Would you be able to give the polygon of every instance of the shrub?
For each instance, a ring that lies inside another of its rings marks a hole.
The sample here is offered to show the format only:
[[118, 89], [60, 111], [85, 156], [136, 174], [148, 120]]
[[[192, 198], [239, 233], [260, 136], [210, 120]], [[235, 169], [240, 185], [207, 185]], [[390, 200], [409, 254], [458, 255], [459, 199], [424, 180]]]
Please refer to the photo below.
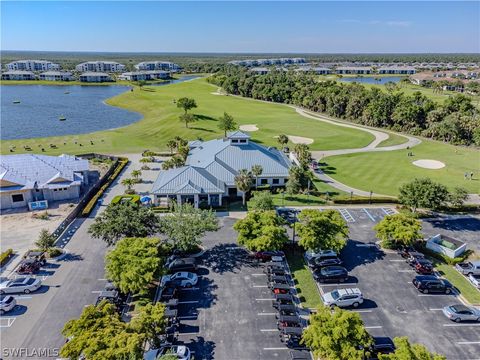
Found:
[[426, 243], [424, 242], [425, 243], [421, 243], [417, 246], [421, 252], [422, 252], [426, 255], [435, 259], [439, 261], [453, 266], [459, 263], [463, 262], [472, 254], [472, 250], [467, 250], [459, 257], [453, 258], [453, 259], [443, 254], [439, 253], [438, 253], [427, 248], [426, 247]]
[[64, 253], [63, 252], [61, 249], [57, 248], [52, 248], [47, 251], [50, 258], [54, 258], [59, 256]]
[[0, 254], [0, 266], [2, 266], [7, 263], [10, 258], [13, 254], [13, 249], [10, 248]]
[[42, 229], [40, 232], [39, 238], [38, 239], [35, 243], [36, 246], [43, 251], [47, 251], [53, 247], [56, 241], [56, 237], [52, 234], [49, 233], [47, 229]]
[[49, 215], [47, 211], [46, 211], [42, 213], [37, 215], [36, 218], [38, 219], [45, 220], [49, 220]]
[[151, 170], [151, 168], [147, 165], [143, 165], [141, 168], [141, 170]]
[[138, 195], [117, 195], [119, 196], [115, 196], [111, 202], [113, 204], [120, 203], [118, 202], [131, 201], [132, 203], [139, 204], [140, 202], [140, 196]]
[[126, 189], [124, 193], [127, 195], [131, 195], [136, 194], [136, 193], [134, 189]]

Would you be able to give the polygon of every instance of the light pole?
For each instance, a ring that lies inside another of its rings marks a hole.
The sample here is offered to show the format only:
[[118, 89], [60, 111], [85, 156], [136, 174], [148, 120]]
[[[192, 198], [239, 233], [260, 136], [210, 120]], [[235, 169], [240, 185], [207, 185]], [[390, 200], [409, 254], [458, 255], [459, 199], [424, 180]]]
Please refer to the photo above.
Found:
[[353, 191], [351, 191], [350, 194], [350, 199], [352, 203], [353, 197]]
[[371, 190], [370, 193], [369, 204], [371, 204], [372, 196], [373, 192]]

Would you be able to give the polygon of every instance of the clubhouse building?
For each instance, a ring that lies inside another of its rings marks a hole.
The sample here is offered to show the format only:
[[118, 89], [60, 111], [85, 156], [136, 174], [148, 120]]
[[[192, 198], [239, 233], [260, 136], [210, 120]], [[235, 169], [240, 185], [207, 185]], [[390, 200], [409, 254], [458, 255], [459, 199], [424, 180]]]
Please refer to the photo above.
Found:
[[254, 165], [260, 165], [263, 171], [257, 180], [257, 185], [269, 185], [273, 187], [280, 187], [285, 186], [289, 173], [291, 162], [283, 152], [273, 147], [268, 147], [252, 142], [249, 135], [240, 131], [235, 131], [228, 134], [226, 138], [207, 141], [195, 141], [189, 143], [190, 151], [186, 161], [185, 166], [160, 172], [152, 187], [151, 193], [154, 197], [155, 205], [167, 205], [169, 199], [181, 203], [192, 203], [196, 208], [201, 205], [222, 206], [222, 198], [242, 196], [242, 192], [238, 190], [235, 184], [235, 176], [243, 169], [251, 170]]

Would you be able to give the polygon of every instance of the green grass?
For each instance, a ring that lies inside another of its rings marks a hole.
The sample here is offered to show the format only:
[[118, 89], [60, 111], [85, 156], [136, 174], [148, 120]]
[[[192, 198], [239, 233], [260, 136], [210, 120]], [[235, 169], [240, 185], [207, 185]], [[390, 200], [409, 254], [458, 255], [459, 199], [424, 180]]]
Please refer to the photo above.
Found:
[[455, 287], [459, 290], [460, 294], [469, 302], [472, 304], [479, 305], [480, 303], [480, 291], [475, 288], [464, 275], [461, 274], [451, 266], [446, 264], [436, 264], [436, 270], [451, 283]]
[[287, 259], [292, 275], [294, 279], [299, 298], [303, 305], [308, 308], [317, 308], [323, 305], [322, 301], [319, 294], [318, 289], [311, 273], [303, 259], [302, 253], [297, 249], [296, 253], [288, 252], [286, 253]]
[[[248, 100], [236, 97], [213, 95], [218, 87], [208, 84], [203, 78], [197, 80], [160, 87], [146, 87], [142, 90], [136, 87], [134, 92], [128, 91], [108, 100], [108, 104], [139, 112], [145, 116], [142, 120], [128, 126], [112, 130], [95, 132], [90, 134], [19, 140], [2, 141], [1, 149], [2, 153], [8, 153], [11, 145], [17, 146], [16, 152], [24, 152], [23, 146], [28, 145], [37, 153], [43, 146], [46, 154], [99, 152], [108, 153], [120, 153], [139, 152], [146, 149], [157, 151], [165, 151], [167, 141], [177, 135], [187, 139], [201, 138], [205, 140], [222, 137], [223, 133], [217, 127], [217, 119], [226, 111], [233, 115], [237, 124], [256, 124], [260, 130], [251, 133], [254, 141], [268, 145], [277, 145], [275, 136], [282, 133], [313, 138], [315, 142], [311, 145], [311, 150], [324, 150], [367, 146], [374, 138], [371, 134], [359, 130], [340, 127], [300, 116], [292, 108], [282, 105]], [[178, 119], [182, 111], [176, 107], [174, 100], [186, 96], [194, 98], [199, 106], [191, 112], [199, 119], [187, 128]], [[48, 144], [55, 144], [58, 148], [50, 148]]]
[[[403, 184], [419, 177], [428, 177], [449, 187], [462, 186], [472, 193], [478, 193], [480, 189], [480, 152], [473, 148], [458, 147], [430, 140], [423, 140], [422, 144], [410, 149], [387, 152], [371, 152], [336, 156], [325, 159], [330, 168], [330, 176], [343, 183], [355, 188], [367, 191], [371, 190], [377, 193], [394, 196], [398, 195], [398, 188]], [[418, 167], [411, 163], [419, 159], [430, 159], [443, 161], [446, 165], [443, 169], [431, 170]], [[463, 180], [465, 171], [474, 171], [474, 180], [470, 181]], [[413, 152], [414, 157], [408, 157], [407, 152]]]
[[394, 133], [388, 132], [389, 137], [388, 139], [381, 142], [378, 146], [379, 147], [384, 147], [396, 145], [399, 145], [407, 142], [409, 140], [405, 137]]
[[321, 198], [317, 196], [309, 195], [311, 196], [301, 194], [295, 195], [286, 195], [282, 196], [282, 194], [272, 194], [274, 205], [279, 207], [286, 206], [314, 206], [323, 205], [326, 203], [325, 199]]

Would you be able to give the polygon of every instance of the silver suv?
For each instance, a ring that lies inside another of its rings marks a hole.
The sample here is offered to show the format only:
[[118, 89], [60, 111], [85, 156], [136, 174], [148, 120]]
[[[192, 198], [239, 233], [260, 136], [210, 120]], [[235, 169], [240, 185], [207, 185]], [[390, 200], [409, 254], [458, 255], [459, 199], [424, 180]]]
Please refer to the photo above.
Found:
[[322, 297], [323, 302], [327, 306], [348, 307], [352, 306], [352, 307], [356, 308], [363, 303], [363, 296], [361, 292], [358, 288], [348, 288], [344, 289], [337, 289], [328, 293], [325, 293]]

